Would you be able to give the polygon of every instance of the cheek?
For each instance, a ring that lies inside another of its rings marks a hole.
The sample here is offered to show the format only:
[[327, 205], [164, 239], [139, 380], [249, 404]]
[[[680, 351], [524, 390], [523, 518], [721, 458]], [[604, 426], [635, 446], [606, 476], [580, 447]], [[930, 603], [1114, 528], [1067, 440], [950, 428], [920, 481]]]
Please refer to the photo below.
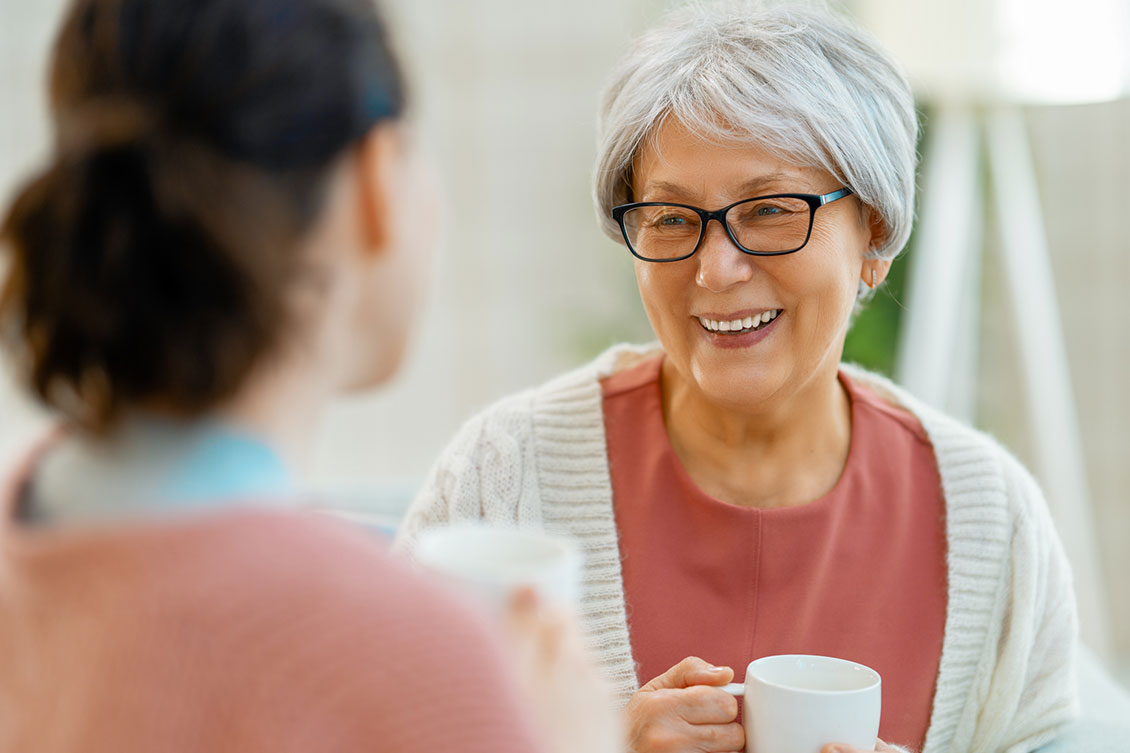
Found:
[[422, 297], [426, 253], [398, 243], [396, 247], [390, 248], [385, 256], [371, 260], [364, 266], [353, 271], [352, 283], [356, 288], [352, 321], [351, 346], [345, 355], [350, 361], [348, 385], [352, 389], [362, 389], [379, 385], [391, 377], [399, 367], [415, 330]]
[[636, 277], [640, 295], [646, 313], [654, 329], [661, 335], [675, 317], [675, 312], [683, 310], [682, 301], [686, 294], [687, 286], [693, 282], [684, 279], [686, 273], [675, 264], [660, 264], [648, 263], [636, 260]]
[[[808, 247], [800, 252], [796, 261], [803, 263], [804, 267], [793, 270], [792, 276], [796, 281], [797, 290], [815, 298], [824, 310], [845, 310], [845, 316], [849, 315], [854, 306], [862, 260], [862, 251], [853, 243], [826, 233], [820, 234], [814, 229], [812, 238]], [[805, 256], [799, 256], [807, 251], [812, 252]]]
[[387, 380], [398, 368], [410, 337], [414, 317], [407, 315], [412, 303], [411, 286], [403, 273], [387, 268], [371, 269], [356, 310], [354, 347], [351, 354], [353, 358], [351, 388], [365, 388], [375, 386]]
[[383, 271], [382, 287], [389, 302], [385, 307], [384, 318], [403, 326], [417, 319], [426, 290], [434, 255], [443, 235], [446, 219], [446, 209], [436, 173], [430, 162], [418, 156], [407, 164], [401, 172], [394, 213], [393, 241], [387, 266]]

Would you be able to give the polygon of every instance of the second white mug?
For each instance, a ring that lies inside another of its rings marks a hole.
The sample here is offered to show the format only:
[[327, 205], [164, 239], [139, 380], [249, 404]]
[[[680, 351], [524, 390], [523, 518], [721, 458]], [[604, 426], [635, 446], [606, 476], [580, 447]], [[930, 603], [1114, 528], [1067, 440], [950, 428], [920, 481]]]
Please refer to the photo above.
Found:
[[877, 741], [881, 711], [881, 677], [875, 670], [858, 663], [831, 657], [808, 655], [779, 655], [757, 659], [748, 665], [744, 684], [730, 684], [723, 689], [733, 695], [744, 696], [743, 709], [747, 753], [818, 753], [829, 743], [844, 743], [866, 750], [874, 750]]
[[530, 587], [545, 601], [573, 611], [579, 605], [583, 559], [580, 549], [571, 541], [539, 532], [492, 526], [474, 522], [438, 526], [421, 532], [415, 556], [419, 563], [463, 587], [492, 611], [501, 613], [507, 600], [518, 587]]

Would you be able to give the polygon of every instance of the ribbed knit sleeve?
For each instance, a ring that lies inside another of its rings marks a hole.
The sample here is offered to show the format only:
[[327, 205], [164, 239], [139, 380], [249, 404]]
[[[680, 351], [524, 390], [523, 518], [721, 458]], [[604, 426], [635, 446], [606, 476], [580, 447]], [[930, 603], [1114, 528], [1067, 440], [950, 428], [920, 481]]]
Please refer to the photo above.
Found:
[[1005, 463], [1010, 499], [1015, 512], [1001, 603], [1006, 604], [1000, 628], [1001, 637], [993, 647], [994, 671], [979, 714], [979, 722], [968, 749], [972, 751], [1029, 753], [1055, 738], [1058, 729], [1077, 715], [1075, 664], [1075, 648], [1078, 642], [1075, 605], [1070, 569], [1039, 487], [1024, 468], [1010, 458]]
[[502, 400], [468, 421], [439, 457], [400, 527], [394, 549], [410, 556], [421, 531], [433, 525], [462, 520], [480, 520], [535, 529], [566, 536], [579, 542], [586, 557], [580, 610], [586, 641], [610, 684], [616, 703], [625, 704], [638, 687], [628, 636], [617, 537], [611, 501], [611, 483], [604, 436], [601, 391], [591, 369], [582, 369], [565, 375], [536, 390]]
[[491, 406], [468, 421], [448, 444], [434, 464], [398, 530], [394, 550], [411, 556], [420, 533], [429, 527], [444, 523], [466, 520], [486, 520], [497, 523], [537, 528], [541, 526], [540, 492], [538, 488], [532, 426], [532, 393], [527, 392], [507, 398]]
[[586, 555], [581, 609], [588, 642], [597, 657], [619, 703], [626, 703], [638, 688], [637, 673], [630, 646], [617, 530], [611, 496], [611, 478], [603, 419], [603, 402], [601, 386], [591, 373], [573, 372], [537, 391], [533, 405], [533, 441], [536, 449], [541, 508], [545, 530], [577, 540]]
[[887, 380], [848, 366], [850, 375], [919, 418], [933, 445], [946, 500], [948, 563], [948, 598], [946, 628], [933, 709], [923, 753], [1030, 753], [1055, 737], [1059, 728], [1076, 715], [1075, 649], [1078, 640], [1076, 611], [1070, 569], [1039, 487], [1022, 465], [994, 440], [922, 404]]

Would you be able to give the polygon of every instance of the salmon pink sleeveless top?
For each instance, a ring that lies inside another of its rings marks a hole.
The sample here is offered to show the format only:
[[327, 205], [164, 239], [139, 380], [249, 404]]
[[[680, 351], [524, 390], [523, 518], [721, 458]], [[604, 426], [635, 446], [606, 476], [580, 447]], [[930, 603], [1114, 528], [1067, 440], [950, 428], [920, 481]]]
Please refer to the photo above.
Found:
[[919, 422], [840, 373], [851, 402], [851, 441], [848, 461], [835, 487], [822, 498], [797, 507], [765, 510], [732, 505], [706, 494], [692, 481], [668, 440], [661, 407], [660, 357], [609, 377], [603, 383], [603, 405], [631, 642], [641, 685], [691, 655], [735, 669], [735, 681], [741, 682], [748, 662], [766, 655], [799, 653], [829, 655], [867, 664], [882, 675], [881, 739], [920, 750], [928, 727], [944, 634], [947, 584], [944, 500], [932, 446]]

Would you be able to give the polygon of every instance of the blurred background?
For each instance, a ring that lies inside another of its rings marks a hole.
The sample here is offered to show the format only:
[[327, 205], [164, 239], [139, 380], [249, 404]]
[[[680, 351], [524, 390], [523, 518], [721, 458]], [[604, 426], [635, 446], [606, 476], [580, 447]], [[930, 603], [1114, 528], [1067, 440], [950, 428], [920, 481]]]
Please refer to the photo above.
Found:
[[[1032, 420], [1032, 405], [1065, 404], [1074, 428], [1062, 437], [1064, 457], [1077, 457], [1084, 477], [1051, 504], [1066, 527], [1084, 526], [1067, 548], [1094, 604], [1091, 630], [1112, 670], [1130, 682], [1130, 315], [1124, 309], [1130, 283], [1130, 101], [1125, 86], [1087, 92], [1082, 104], [1013, 83], [1000, 88], [970, 86], [990, 79], [998, 36], [986, 36], [984, 50], [968, 29], [997, 27], [1004, 15], [1042, 4], [1006, 1], [997, 16], [984, 18], [992, 3], [860, 0], [844, 4], [885, 39], [911, 72], [920, 90], [926, 164], [921, 186], [965, 159], [968, 165], [966, 204], [945, 205], [941, 197], [920, 215], [933, 217], [929, 231], [936, 265], [950, 220], [984, 230], [984, 255], [971, 255], [960, 278], [962, 295], [930, 302], [911, 296], [917, 250], [929, 244], [917, 233], [891, 279], [853, 328], [847, 358], [893, 375], [905, 373], [907, 351], [930, 358], [931, 338], [906, 345], [908, 322], [919, 328], [962, 319], [955, 340], [971, 386], [963, 413], [997, 437], [1043, 477], [1054, 472], [1041, 436], [1048, 434]], [[594, 222], [589, 186], [598, 93], [613, 64], [634, 36], [677, 3], [656, 0], [571, 0], [566, 4], [530, 0], [386, 0], [415, 84], [414, 110], [448, 188], [446, 239], [435, 261], [430, 299], [410, 358], [396, 382], [380, 392], [339, 402], [320, 428], [309, 483], [340, 504], [395, 517], [454, 431], [473, 411], [511, 392], [580, 364], [616, 341], [646, 341], [652, 337], [638, 300], [629, 253], [603, 236]], [[44, 158], [51, 136], [43, 97], [46, 59], [63, 0], [0, 0], [0, 206]], [[1030, 141], [1030, 160], [1010, 176], [1008, 164], [930, 146], [937, 126], [956, 112], [967, 123], [990, 119], [995, 107], [1008, 104]], [[1017, 212], [993, 199], [993, 181], [1038, 189], [1048, 266], [1035, 257], [1036, 279], [1054, 284], [1051, 299], [1028, 298], [1017, 306], [1018, 291], [1043, 290], [1027, 284], [1006, 252], [1008, 239], [1031, 238], [1032, 227], [1018, 228]], [[1063, 45], [1035, 45], [1025, 34], [1049, 33], [1049, 29], [1009, 32], [1047, 56], [1077, 57], [1099, 38], [1130, 56], [1130, 21], [1123, 0], [1110, 2], [1114, 27], [1079, 11], [1091, 29], [1050, 28]], [[0, 369], [0, 465], [7, 466], [50, 419], [22, 397], [7, 368]], [[1051, 342], [1065, 366], [1068, 393], [1032, 383], [1031, 350]], [[967, 65], [952, 81], [943, 58], [925, 53], [960, 44]], [[1081, 92], [1108, 67], [1092, 62], [1066, 84]], [[929, 15], [931, 5], [961, 24], [951, 30]], [[1056, 68], [1036, 72], [1038, 83], [1051, 80]], [[925, 28], [934, 36], [923, 43], [912, 36]]]

